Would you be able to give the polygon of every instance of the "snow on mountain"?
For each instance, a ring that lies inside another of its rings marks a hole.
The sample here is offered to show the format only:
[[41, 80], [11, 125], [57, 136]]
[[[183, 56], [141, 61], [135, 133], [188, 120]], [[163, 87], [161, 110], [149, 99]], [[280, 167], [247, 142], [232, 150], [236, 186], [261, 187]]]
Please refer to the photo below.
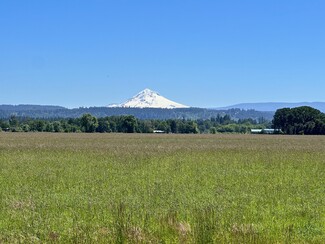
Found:
[[145, 89], [130, 99], [123, 103], [119, 104], [112, 104], [107, 107], [120, 107], [141, 108], [166, 108], [170, 109], [177, 108], [186, 108], [190, 107], [170, 100], [162, 96], [156, 92], [149, 89]]

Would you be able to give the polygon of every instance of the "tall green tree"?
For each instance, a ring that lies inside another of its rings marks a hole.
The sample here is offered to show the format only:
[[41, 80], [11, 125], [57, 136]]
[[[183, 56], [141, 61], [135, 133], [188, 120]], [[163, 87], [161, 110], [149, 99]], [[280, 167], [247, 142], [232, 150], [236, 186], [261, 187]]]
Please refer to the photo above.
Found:
[[10, 127], [13, 128], [18, 127], [19, 126], [19, 122], [17, 117], [15, 116], [17, 115], [11, 115], [9, 121]]
[[55, 121], [53, 124], [54, 133], [55, 132], [62, 132], [63, 130], [62, 126], [61, 125], [60, 121]]
[[135, 133], [137, 129], [138, 125], [137, 123], [137, 119], [133, 116], [131, 115], [127, 115], [129, 116], [123, 116], [122, 121], [122, 128], [123, 132], [130, 133]]
[[111, 132], [110, 125], [107, 117], [103, 118], [98, 118], [98, 126], [96, 131], [101, 133], [110, 132]]
[[89, 133], [95, 132], [98, 126], [98, 122], [97, 118], [93, 116], [90, 114], [84, 114], [81, 118], [81, 123], [82, 131]]
[[274, 129], [281, 129], [284, 133], [289, 134], [324, 134], [325, 132], [324, 123], [325, 125], [325, 115], [318, 110], [308, 106], [301, 106], [303, 107], [291, 108], [293, 109], [288, 108], [278, 109], [274, 115], [273, 124]]

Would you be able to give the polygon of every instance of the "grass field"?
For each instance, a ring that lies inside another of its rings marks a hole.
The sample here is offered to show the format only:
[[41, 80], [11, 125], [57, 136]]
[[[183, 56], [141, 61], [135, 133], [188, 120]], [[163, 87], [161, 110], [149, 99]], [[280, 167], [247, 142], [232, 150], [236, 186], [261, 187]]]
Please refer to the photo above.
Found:
[[0, 133], [0, 243], [25, 242], [150, 243], [246, 243], [303, 242], [324, 243], [325, 237], [325, 137], [317, 136], [214, 135], [160, 135], [128, 134], [86, 134]]

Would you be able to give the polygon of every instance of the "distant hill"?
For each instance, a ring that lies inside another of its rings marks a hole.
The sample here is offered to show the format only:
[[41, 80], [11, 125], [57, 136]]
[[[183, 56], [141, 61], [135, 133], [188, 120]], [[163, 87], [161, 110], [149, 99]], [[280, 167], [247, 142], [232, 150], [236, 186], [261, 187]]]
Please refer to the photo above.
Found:
[[214, 109], [219, 110], [224, 110], [236, 108], [241, 109], [247, 110], [251, 109], [259, 111], [276, 111], [277, 109], [284, 108], [291, 108], [303, 106], [309, 106], [319, 110], [322, 112], [325, 112], [325, 102], [308, 102], [292, 103], [272, 102], [268, 102], [266, 103], [243, 103], [225, 107], [217, 108]]
[[29, 105], [20, 105], [16, 106], [8, 105], [0, 105], [0, 118], [8, 118], [13, 114], [20, 117], [41, 118], [45, 118], [49, 119], [54, 118], [74, 118], [81, 117], [84, 113], [89, 113], [97, 117], [102, 117], [120, 115], [133, 115], [140, 119], [159, 119], [163, 120], [168, 119], [209, 119], [212, 117], [216, 117], [219, 115], [223, 116], [227, 114], [231, 116], [234, 119], [248, 119], [246, 118], [256, 119], [263, 118], [267, 120], [272, 120], [273, 118], [274, 112], [261, 112], [253, 110], [245, 110], [237, 109], [221, 110], [198, 108], [176, 108], [172, 109], [152, 108], [138, 108], [100, 107], [80, 108], [68, 109], [63, 107], [53, 106]]
[[65, 108], [60, 106], [46, 105], [34, 105], [22, 104], [20, 105], [0, 105], [0, 111], [29, 111], [46, 110], [54, 110], [67, 109]]

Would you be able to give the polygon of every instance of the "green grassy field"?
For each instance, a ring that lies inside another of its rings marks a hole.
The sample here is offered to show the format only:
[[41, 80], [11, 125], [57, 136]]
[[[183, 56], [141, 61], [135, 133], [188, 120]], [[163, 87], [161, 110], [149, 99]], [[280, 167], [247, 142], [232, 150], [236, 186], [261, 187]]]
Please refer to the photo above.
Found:
[[245, 243], [304, 242], [323, 243], [325, 239], [325, 137], [317, 136], [214, 135], [158, 135], [130, 134], [90, 134], [0, 133], [0, 243], [24, 242], [151, 243]]

